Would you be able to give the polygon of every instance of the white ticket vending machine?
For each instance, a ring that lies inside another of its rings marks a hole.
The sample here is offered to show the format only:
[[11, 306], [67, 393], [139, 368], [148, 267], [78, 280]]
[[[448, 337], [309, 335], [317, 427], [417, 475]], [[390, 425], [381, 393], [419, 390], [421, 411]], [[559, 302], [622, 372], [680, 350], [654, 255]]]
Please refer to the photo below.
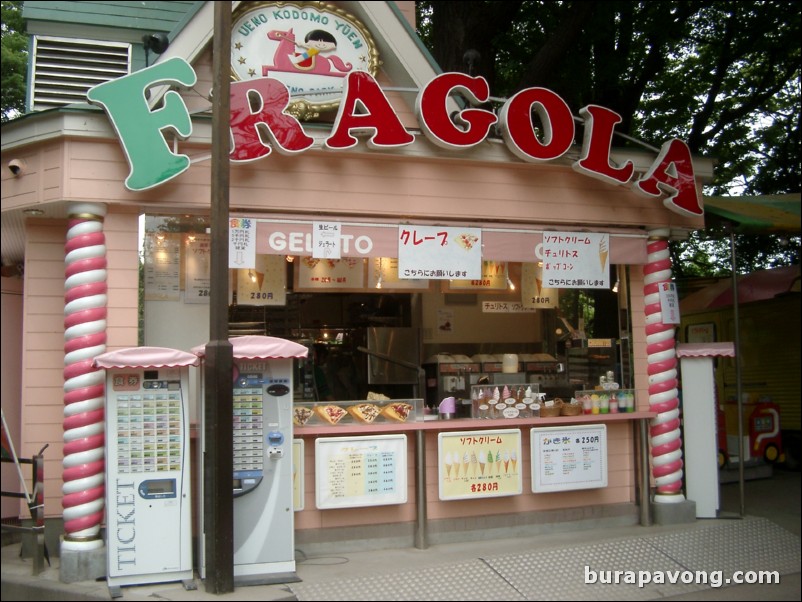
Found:
[[[278, 338], [263, 336], [244, 336], [231, 339], [233, 350], [233, 455], [234, 573], [235, 585], [249, 585], [298, 581], [295, 569], [292, 450], [293, 359], [306, 357], [308, 350], [304, 345]], [[205, 578], [205, 562], [201, 561], [201, 576]], [[194, 348], [195, 352], [202, 356], [202, 348]]]
[[200, 364], [197, 356], [183, 351], [158, 347], [138, 347], [109, 352], [94, 359], [94, 367], [106, 369], [106, 483], [107, 581], [112, 597], [120, 597], [120, 586], [176, 581], [182, 581], [186, 589], [196, 589], [193, 579], [190, 468], [190, 445], [188, 403], [189, 366]]

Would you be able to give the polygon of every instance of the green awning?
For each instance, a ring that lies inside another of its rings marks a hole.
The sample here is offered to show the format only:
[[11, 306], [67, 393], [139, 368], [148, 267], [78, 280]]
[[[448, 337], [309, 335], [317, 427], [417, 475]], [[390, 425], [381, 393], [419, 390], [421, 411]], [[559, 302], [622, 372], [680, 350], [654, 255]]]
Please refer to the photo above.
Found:
[[761, 234], [800, 234], [802, 227], [800, 223], [800, 208], [802, 204], [802, 195], [796, 194], [731, 197], [724, 196], [710, 197], [704, 197], [704, 208], [708, 225], [725, 221], [735, 224], [735, 231], [742, 233]]

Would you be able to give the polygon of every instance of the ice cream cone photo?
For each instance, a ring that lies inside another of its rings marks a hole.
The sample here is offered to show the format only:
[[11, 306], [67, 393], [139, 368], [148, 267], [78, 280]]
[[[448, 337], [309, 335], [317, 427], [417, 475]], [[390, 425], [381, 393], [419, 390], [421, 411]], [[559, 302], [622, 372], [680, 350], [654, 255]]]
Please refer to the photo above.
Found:
[[447, 477], [447, 480], [451, 481], [450, 480], [451, 474], [453, 466], [451, 452], [447, 452], [445, 458], [445, 465]]
[[599, 243], [599, 258], [602, 271], [606, 268], [607, 264], [608, 255], [609, 255], [608, 241], [606, 238], [602, 238]]

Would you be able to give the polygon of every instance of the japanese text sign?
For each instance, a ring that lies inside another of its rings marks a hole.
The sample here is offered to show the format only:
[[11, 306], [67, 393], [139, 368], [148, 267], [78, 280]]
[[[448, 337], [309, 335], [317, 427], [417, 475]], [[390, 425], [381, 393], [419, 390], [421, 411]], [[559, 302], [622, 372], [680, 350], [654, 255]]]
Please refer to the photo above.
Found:
[[469, 499], [517, 495], [522, 493], [521, 434], [519, 428], [508, 430], [495, 430], [448, 432], [438, 434], [438, 452], [439, 496], [441, 500]]
[[569, 288], [600, 289], [609, 288], [609, 234], [598, 233], [543, 232], [543, 284], [548, 288]]
[[444, 279], [478, 280], [482, 279], [481, 229], [475, 228], [435, 226], [401, 225], [398, 230], [398, 253], [399, 279]]

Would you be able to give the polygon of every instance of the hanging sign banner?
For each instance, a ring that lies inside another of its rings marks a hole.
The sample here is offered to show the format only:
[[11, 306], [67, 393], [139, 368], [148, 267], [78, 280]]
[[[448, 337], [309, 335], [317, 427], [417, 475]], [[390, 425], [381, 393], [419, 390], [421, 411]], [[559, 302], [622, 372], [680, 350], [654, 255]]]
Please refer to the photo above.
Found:
[[595, 288], [599, 289], [610, 288], [609, 277], [609, 233], [562, 232], [543, 232], [543, 283], [548, 288]]
[[529, 308], [554, 308], [559, 306], [559, 289], [545, 287], [543, 283], [543, 270], [542, 266], [535, 263], [522, 263], [521, 292], [523, 306]]
[[255, 267], [256, 247], [256, 222], [248, 218], [229, 218], [229, 269], [247, 269]]
[[322, 259], [341, 259], [341, 245], [340, 241], [341, 233], [341, 224], [337, 222], [316, 222], [313, 223], [313, 240], [312, 257]]
[[398, 253], [399, 277], [403, 279], [442, 279], [480, 280], [482, 276], [482, 256], [481, 229], [461, 227], [400, 225], [398, 229]]

